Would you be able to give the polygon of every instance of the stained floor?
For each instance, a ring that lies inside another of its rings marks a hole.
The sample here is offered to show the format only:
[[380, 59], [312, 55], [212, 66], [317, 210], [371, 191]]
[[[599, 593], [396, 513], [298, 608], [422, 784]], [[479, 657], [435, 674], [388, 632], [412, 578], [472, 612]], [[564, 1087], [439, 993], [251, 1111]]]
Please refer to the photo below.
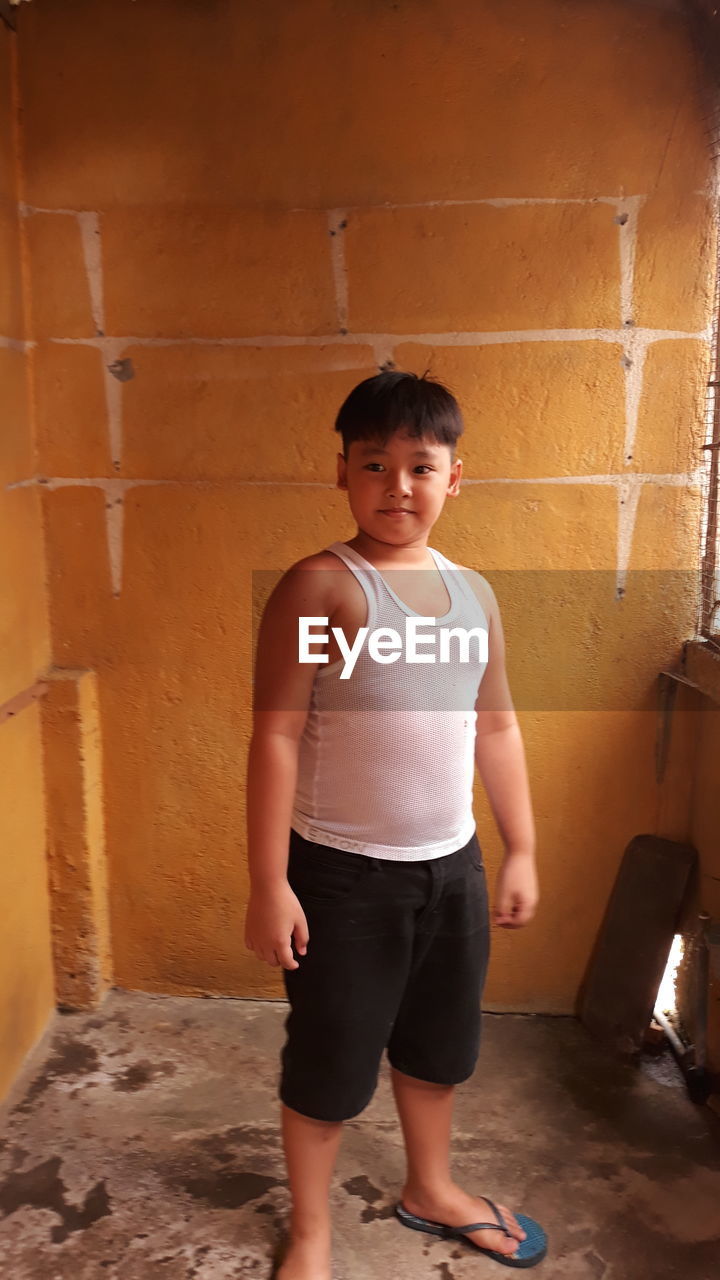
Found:
[[[223, 1280], [270, 1277], [275, 1249], [284, 1232], [289, 1198], [278, 1125], [277, 1065], [287, 1007], [283, 1002], [163, 997], [112, 990], [98, 1013], [58, 1013], [0, 1111], [0, 1272], [5, 1280], [156, 1280]], [[481, 1056], [474, 1077], [456, 1091], [453, 1175], [466, 1186], [540, 1219], [549, 1236], [549, 1257], [532, 1272], [541, 1280], [716, 1280], [720, 1272], [720, 1122], [709, 1108], [692, 1105], [671, 1056], [630, 1066], [607, 1055], [572, 1018], [485, 1014]], [[376, 1095], [362, 1115], [346, 1123], [332, 1194], [335, 1241], [334, 1280], [454, 1280], [507, 1275], [509, 1270], [468, 1247], [406, 1230], [392, 1211], [404, 1174], [403, 1146], [385, 1060]]]

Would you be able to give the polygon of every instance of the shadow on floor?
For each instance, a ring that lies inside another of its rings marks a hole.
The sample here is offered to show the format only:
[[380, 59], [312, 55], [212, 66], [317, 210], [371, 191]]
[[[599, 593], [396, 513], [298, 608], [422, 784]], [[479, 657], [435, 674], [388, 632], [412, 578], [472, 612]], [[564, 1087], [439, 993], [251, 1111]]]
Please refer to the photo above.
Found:
[[[278, 1058], [287, 1006], [282, 1002], [156, 996], [112, 990], [98, 1013], [58, 1013], [0, 1112], [0, 1255], [6, 1280], [149, 1280], [258, 1280], [269, 1276], [274, 1250], [285, 1229], [288, 1201], [277, 1101]], [[484, 1014], [481, 1056], [474, 1077], [456, 1090], [453, 1176], [470, 1190], [537, 1217], [549, 1235], [548, 1258], [532, 1271], [541, 1280], [716, 1280], [720, 1272], [720, 1124], [709, 1108], [693, 1106], [671, 1057], [630, 1066], [607, 1055], [573, 1018]], [[333, 1186], [334, 1280], [461, 1280], [509, 1272], [468, 1247], [405, 1230], [392, 1212], [404, 1175], [403, 1146], [385, 1059], [376, 1094], [367, 1110], [346, 1124]]]

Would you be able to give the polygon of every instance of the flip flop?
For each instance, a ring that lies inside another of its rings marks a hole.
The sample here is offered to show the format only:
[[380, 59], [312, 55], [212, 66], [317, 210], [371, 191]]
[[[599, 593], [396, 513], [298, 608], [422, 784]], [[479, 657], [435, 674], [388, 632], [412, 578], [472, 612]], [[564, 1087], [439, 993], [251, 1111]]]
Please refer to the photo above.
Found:
[[485, 1248], [469, 1238], [465, 1233], [481, 1229], [501, 1229], [509, 1238], [516, 1239], [507, 1227], [497, 1206], [487, 1196], [482, 1196], [495, 1215], [497, 1221], [493, 1223], [481, 1222], [460, 1226], [451, 1226], [420, 1217], [411, 1213], [399, 1201], [395, 1207], [395, 1213], [401, 1223], [409, 1228], [430, 1233], [448, 1239], [460, 1239], [503, 1265], [524, 1268], [534, 1266], [547, 1255], [547, 1236], [543, 1229], [534, 1219], [519, 1213], [514, 1215], [522, 1229], [526, 1232], [526, 1239], [517, 1242], [517, 1250], [509, 1256], [494, 1250]]

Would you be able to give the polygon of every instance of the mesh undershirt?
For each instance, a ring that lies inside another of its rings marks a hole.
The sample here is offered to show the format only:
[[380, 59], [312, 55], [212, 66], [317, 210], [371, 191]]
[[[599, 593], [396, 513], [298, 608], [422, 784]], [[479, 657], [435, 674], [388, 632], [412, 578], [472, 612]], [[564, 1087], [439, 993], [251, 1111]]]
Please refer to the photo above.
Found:
[[[365, 643], [349, 680], [339, 680], [343, 662], [319, 667], [313, 685], [306, 724], [299, 746], [298, 777], [291, 826], [307, 840], [380, 858], [414, 861], [450, 854], [467, 843], [475, 829], [472, 805], [476, 716], [474, 705], [486, 664], [480, 661], [459, 662], [457, 648], [451, 648], [452, 662], [414, 665], [405, 661], [404, 652], [390, 666], [375, 662]], [[361, 584], [367, 603], [367, 628], [390, 627], [404, 637], [407, 617], [419, 616], [401, 601], [376, 568], [344, 543], [336, 542], [326, 549], [338, 556]], [[485, 612], [459, 567], [433, 548], [429, 549], [450, 596], [449, 612], [434, 621], [436, 631], [443, 627], [490, 628]], [[423, 624], [422, 634], [433, 635], [433, 627]], [[439, 635], [434, 650], [439, 654]]]

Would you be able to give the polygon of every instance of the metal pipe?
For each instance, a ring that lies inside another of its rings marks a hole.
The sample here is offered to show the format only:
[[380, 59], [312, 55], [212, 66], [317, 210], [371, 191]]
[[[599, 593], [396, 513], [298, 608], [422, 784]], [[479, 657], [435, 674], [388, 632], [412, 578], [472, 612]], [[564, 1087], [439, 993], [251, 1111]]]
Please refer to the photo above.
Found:
[[657, 1022], [661, 1025], [681, 1065], [685, 1063], [688, 1051], [682, 1042], [666, 1016], [657, 1006], [653, 1012], [653, 1016]]
[[700, 912], [698, 918], [699, 928], [694, 944], [700, 943], [694, 976], [697, 983], [696, 1018], [696, 1034], [695, 1043], [686, 1046], [663, 1011], [656, 1006], [652, 1015], [663, 1029], [685, 1078], [689, 1098], [696, 1103], [704, 1103], [712, 1091], [709, 1077], [705, 1064], [707, 1025], [707, 998], [709, 978], [710, 918], [706, 912]]
[[709, 946], [708, 929], [711, 919], [709, 913], [702, 911], [698, 916], [700, 940], [698, 951], [696, 972], [697, 986], [696, 1030], [695, 1039], [695, 1063], [700, 1068], [704, 1068], [706, 1064], [706, 1056], [708, 1009], [709, 969]]

